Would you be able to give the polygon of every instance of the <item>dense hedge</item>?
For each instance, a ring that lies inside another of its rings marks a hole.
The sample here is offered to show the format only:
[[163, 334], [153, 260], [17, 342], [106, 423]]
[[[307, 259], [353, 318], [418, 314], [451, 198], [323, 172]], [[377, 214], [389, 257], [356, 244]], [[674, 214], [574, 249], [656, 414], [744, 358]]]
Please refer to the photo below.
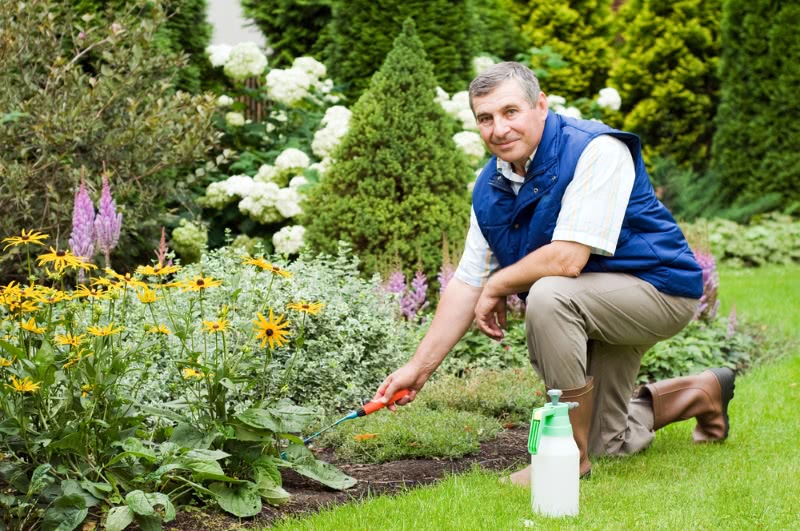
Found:
[[522, 28], [523, 35], [536, 48], [549, 47], [565, 61], [566, 65], [557, 69], [549, 68], [548, 55], [533, 55], [530, 66], [536, 70], [547, 69], [546, 78], [542, 80], [542, 89], [549, 94], [556, 94], [571, 99], [590, 97], [604, 87], [611, 62], [611, 0], [571, 0], [567, 2], [556, 0], [537, 0], [529, 2], [530, 12]]
[[720, 32], [721, 0], [682, 0], [675, 2], [664, 2], [657, 0], [630, 0], [621, 7], [615, 24], [622, 44], [617, 52], [617, 58], [610, 74], [609, 84], [619, 90], [622, 100], [623, 128], [641, 135], [648, 160], [654, 155], [675, 160], [682, 166], [699, 170], [707, 166], [714, 127], [713, 120], [718, 102], [720, 84], [717, 73], [720, 50]]
[[800, 106], [800, 42], [798, 35], [800, 24], [800, 5], [793, 2], [784, 3], [767, 0], [728, 0], [725, 5], [722, 27], [723, 52], [721, 65], [722, 93], [717, 119], [717, 130], [713, 142], [713, 167], [721, 183], [725, 201], [746, 204], [770, 194], [776, 195], [783, 206], [800, 204], [800, 189], [797, 185], [800, 157], [797, 141], [800, 136], [800, 122], [797, 118], [797, 110]]
[[442, 260], [441, 247], [443, 234], [450, 242], [461, 241], [468, 223], [469, 203], [466, 185], [472, 173], [463, 154], [451, 139], [452, 131], [442, 108], [434, 100], [436, 82], [419, 38], [415, 34], [412, 23], [409, 19], [382, 67], [372, 80], [370, 88], [354, 106], [349, 131], [334, 156], [337, 161], [310, 194], [305, 210], [306, 241], [315, 249], [330, 252], [335, 251], [338, 240], [348, 240], [368, 271], [382, 270], [397, 256], [404, 265], [410, 268], [419, 261], [429, 275], [438, 270]]

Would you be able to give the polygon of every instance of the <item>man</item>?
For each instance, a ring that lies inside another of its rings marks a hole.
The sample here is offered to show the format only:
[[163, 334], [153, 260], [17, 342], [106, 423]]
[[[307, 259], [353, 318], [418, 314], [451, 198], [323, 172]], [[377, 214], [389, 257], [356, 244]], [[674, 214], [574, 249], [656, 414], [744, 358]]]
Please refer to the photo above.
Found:
[[[527, 298], [526, 321], [527, 342], [532, 365], [548, 387], [563, 390], [562, 400], [580, 404], [569, 412], [574, 435], [581, 454], [580, 473], [583, 478], [592, 472], [588, 455], [628, 455], [650, 446], [656, 429], [677, 420], [697, 418], [694, 441], [721, 441], [728, 436], [727, 404], [733, 396], [734, 374], [728, 369], [712, 369], [699, 374], [646, 385], [637, 398], [631, 398], [642, 355], [658, 341], [673, 336], [691, 320], [703, 291], [702, 272], [673, 218], [655, 196], [642, 160], [638, 138], [596, 122], [572, 119], [548, 112], [547, 101], [533, 72], [519, 63], [500, 63], [478, 76], [470, 85], [470, 101], [483, 140], [494, 155], [479, 176], [473, 192], [473, 206], [465, 250], [457, 270], [441, 298], [431, 326], [411, 360], [386, 378], [375, 395], [383, 401], [405, 387], [412, 392], [397, 404], [404, 405], [413, 400], [442, 360], [475, 320], [479, 329], [495, 340], [503, 339], [506, 296], [517, 293]], [[531, 471], [527, 468], [510, 476], [514, 484], [529, 485]]]

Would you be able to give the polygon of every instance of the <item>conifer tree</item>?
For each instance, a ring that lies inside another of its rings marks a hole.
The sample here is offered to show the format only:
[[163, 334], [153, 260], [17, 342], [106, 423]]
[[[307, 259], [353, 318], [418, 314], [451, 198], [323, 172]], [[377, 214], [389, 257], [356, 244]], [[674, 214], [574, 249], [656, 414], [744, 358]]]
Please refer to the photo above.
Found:
[[338, 240], [350, 241], [366, 271], [382, 271], [396, 256], [407, 269], [420, 262], [430, 277], [441, 265], [441, 245], [443, 234], [450, 241], [460, 241], [466, 232], [469, 214], [469, 199], [466, 185], [472, 174], [464, 156], [452, 140], [452, 130], [442, 108], [434, 101], [436, 81], [420, 40], [416, 35], [413, 22], [408, 19], [383, 65], [371, 80], [370, 87], [354, 105], [349, 131], [333, 157], [337, 160], [312, 191], [305, 207], [306, 241], [316, 250], [335, 254]]
[[547, 56], [533, 55], [530, 66], [535, 70], [546, 69], [548, 74], [541, 80], [543, 90], [548, 94], [557, 94], [571, 100], [583, 97], [591, 98], [604, 87], [611, 61], [611, 0], [538, 0], [530, 2], [528, 18], [522, 28], [523, 35], [535, 48], [549, 47], [566, 62], [566, 66], [556, 69], [548, 69]]
[[618, 89], [622, 99], [623, 128], [641, 135], [648, 159], [656, 156], [672, 159], [686, 169], [702, 170], [707, 168], [713, 131], [713, 120], [719, 98], [719, 81], [717, 72], [720, 50], [720, 32], [721, 0], [630, 0], [621, 7], [615, 24], [620, 35], [622, 44], [609, 78], [609, 85]]
[[781, 206], [800, 205], [800, 188], [797, 183], [800, 154], [797, 143], [800, 138], [800, 123], [796, 114], [800, 106], [800, 39], [797, 34], [800, 23], [800, 5], [792, 2], [781, 3], [768, 0], [730, 0], [725, 3], [722, 29], [723, 51], [721, 69], [722, 89], [721, 102], [717, 117], [718, 128], [713, 140], [713, 169], [721, 184], [726, 203], [749, 204], [769, 194], [778, 196]]
[[402, 2], [391, 0], [350, 0], [335, 3], [330, 28], [330, 43], [326, 49], [325, 62], [334, 81], [345, 84], [348, 96], [355, 99], [367, 88], [371, 75], [379, 69], [387, 54], [392, 48], [394, 38], [399, 34], [404, 20], [409, 17], [415, 20], [417, 27], [417, 34], [430, 61], [438, 84], [448, 92], [465, 90], [472, 76], [471, 61], [476, 52], [473, 31], [471, 0], [409, 0]]

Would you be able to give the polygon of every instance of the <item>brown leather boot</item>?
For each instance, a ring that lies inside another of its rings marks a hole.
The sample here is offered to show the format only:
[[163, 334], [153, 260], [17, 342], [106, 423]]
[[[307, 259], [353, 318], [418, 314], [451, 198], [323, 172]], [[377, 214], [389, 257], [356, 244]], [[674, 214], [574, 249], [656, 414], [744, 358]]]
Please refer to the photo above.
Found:
[[729, 432], [728, 405], [734, 394], [734, 385], [735, 373], [729, 368], [713, 368], [691, 376], [675, 378], [646, 385], [652, 399], [654, 418], [654, 430], [676, 421], [689, 419], [693, 417], [697, 418], [697, 425], [693, 433], [693, 441], [698, 442], [712, 442], [725, 440]]
[[593, 403], [594, 393], [593, 378], [589, 375], [583, 387], [567, 390], [563, 390], [559, 402], [578, 402], [578, 407], [569, 410], [569, 416], [574, 438], [580, 453], [580, 478], [588, 478], [591, 474], [591, 465], [588, 455], [588, 442], [593, 410]]

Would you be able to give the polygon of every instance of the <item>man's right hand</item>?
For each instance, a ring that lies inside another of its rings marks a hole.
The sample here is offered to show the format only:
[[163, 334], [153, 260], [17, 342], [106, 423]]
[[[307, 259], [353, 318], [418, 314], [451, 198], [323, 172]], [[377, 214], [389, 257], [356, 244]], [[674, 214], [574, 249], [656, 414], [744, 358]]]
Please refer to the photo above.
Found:
[[395, 403], [387, 406], [389, 410], [396, 411], [396, 405], [406, 405], [414, 400], [418, 391], [421, 390], [430, 375], [425, 373], [419, 366], [411, 362], [408, 362], [388, 376], [379, 387], [373, 399], [387, 403], [396, 392], [405, 389], [409, 389], [410, 393]]

